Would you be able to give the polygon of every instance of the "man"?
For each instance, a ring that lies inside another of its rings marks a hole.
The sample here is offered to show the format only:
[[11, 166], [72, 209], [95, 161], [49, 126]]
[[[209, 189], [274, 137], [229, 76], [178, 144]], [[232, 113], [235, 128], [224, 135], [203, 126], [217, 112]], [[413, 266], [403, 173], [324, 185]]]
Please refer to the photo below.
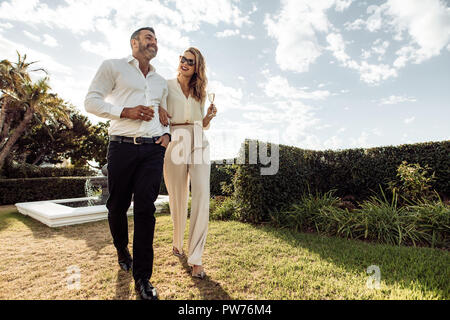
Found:
[[[149, 281], [152, 275], [153, 261], [153, 241], [155, 225], [155, 208], [154, 203], [158, 195], [161, 181], [165, 151], [170, 139], [170, 129], [162, 125], [155, 114], [157, 107], [167, 109], [167, 98], [168, 90], [166, 80], [156, 73], [150, 62], [157, 54], [158, 48], [154, 28], [146, 27], [133, 32], [130, 41], [133, 55], [123, 59], [106, 60], [100, 67], [92, 82], [85, 100], [86, 111], [101, 117], [112, 120], [109, 132], [110, 138], [107, 159], [109, 197], [107, 202], [109, 226], [117, 252], [120, 267], [126, 271], [132, 269], [136, 292], [142, 300], [158, 300], [157, 291]], [[128, 235], [127, 212], [134, 193], [134, 222], [133, 259], [128, 250]]]

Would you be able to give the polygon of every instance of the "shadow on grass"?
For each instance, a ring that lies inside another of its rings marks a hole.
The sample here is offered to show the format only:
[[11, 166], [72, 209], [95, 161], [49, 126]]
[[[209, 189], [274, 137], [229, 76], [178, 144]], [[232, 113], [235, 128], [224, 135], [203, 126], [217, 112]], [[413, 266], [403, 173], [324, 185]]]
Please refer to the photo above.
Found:
[[52, 228], [28, 216], [23, 215], [16, 210], [5, 213], [0, 213], [0, 231], [10, 228], [17, 224], [18, 222], [21, 223], [32, 232], [33, 238], [38, 239], [50, 239], [54, 237], [61, 236], [69, 239], [80, 240], [84, 240], [87, 246], [95, 252], [94, 261], [98, 258], [100, 251], [107, 246], [111, 245], [112, 241], [107, 220], [104, 220], [88, 223]]
[[191, 275], [191, 268], [188, 263], [185, 256], [181, 258], [178, 258], [182, 264], [188, 277], [191, 277], [193, 282], [197, 286], [199, 290], [203, 300], [230, 300], [232, 299], [226, 291], [222, 288], [220, 284], [212, 280], [208, 274], [204, 279], [193, 278]]
[[14, 208], [10, 208], [6, 209], [1, 209], [0, 212], [0, 232], [9, 228], [18, 222], [26, 223], [27, 217], [21, 214]]
[[402, 287], [409, 288], [420, 286], [422, 292], [433, 292], [437, 298], [450, 299], [450, 255], [449, 251], [438, 249], [400, 246], [363, 242], [363, 241], [324, 236], [325, 235], [301, 233], [286, 229], [279, 229], [269, 226], [251, 226], [281, 240], [293, 247], [301, 247], [319, 255], [326, 260], [353, 273], [361, 273], [370, 276], [366, 272], [367, 268], [372, 265], [379, 266], [381, 273], [381, 281], [389, 285], [397, 283]]
[[117, 300], [129, 300], [131, 296], [131, 294], [130, 285], [133, 279], [131, 272], [126, 272], [120, 269], [119, 269], [117, 273], [116, 286], [116, 293], [114, 299]]

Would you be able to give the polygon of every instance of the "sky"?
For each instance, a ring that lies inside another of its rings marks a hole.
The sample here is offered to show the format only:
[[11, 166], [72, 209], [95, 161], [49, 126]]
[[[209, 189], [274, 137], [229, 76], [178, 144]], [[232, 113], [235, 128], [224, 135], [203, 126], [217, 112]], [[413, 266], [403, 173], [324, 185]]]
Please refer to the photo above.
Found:
[[94, 123], [105, 120], [85, 113], [83, 102], [92, 79], [103, 60], [126, 57], [131, 53], [129, 38], [133, 31], [144, 26], [154, 26], [159, 46], [158, 56], [151, 61], [157, 72], [167, 79], [175, 78], [179, 55], [191, 45], [200, 49], [207, 63], [208, 91], [216, 93], [215, 104], [219, 112], [206, 133], [211, 145], [211, 160], [235, 157], [244, 139], [256, 139], [314, 150], [362, 148], [444, 140], [450, 140], [450, 1], [436, 0], [280, 0], [247, 1], [231, 0], [120, 0], [98, 1], [76, 0], [0, 0], [0, 59], [17, 60], [16, 50], [48, 71], [52, 90], [74, 105]]

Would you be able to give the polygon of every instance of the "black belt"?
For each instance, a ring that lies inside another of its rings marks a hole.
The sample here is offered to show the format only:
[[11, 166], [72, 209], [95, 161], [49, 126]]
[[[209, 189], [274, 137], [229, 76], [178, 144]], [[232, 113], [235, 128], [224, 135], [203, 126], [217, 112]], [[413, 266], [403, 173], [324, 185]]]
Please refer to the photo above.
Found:
[[111, 135], [108, 140], [122, 143], [122, 142], [126, 143], [130, 143], [138, 145], [143, 144], [153, 144], [161, 137], [157, 136], [149, 138], [145, 137], [128, 137], [124, 136]]

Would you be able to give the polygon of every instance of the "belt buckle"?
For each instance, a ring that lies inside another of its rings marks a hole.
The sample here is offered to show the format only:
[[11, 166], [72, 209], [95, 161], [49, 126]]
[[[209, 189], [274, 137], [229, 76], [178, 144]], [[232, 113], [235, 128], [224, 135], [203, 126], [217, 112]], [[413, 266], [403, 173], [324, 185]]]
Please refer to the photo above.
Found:
[[133, 139], [133, 143], [136, 145], [142, 145], [142, 143], [140, 143], [136, 142], [136, 139], [140, 137], [138, 137], [134, 136]]

